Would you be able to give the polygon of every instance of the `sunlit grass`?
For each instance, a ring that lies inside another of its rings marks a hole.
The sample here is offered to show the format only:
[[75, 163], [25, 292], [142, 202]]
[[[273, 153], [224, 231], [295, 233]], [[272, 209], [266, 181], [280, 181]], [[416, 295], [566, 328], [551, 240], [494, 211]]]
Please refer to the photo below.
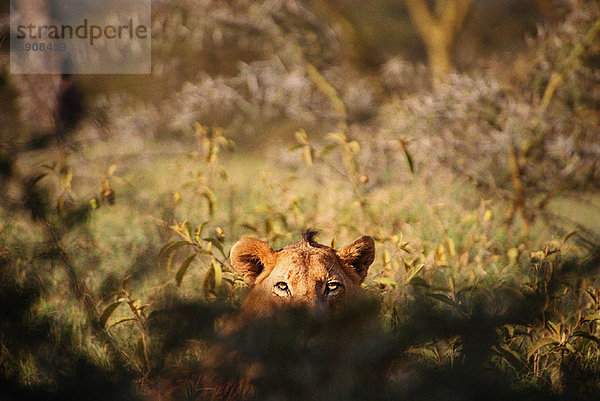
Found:
[[[221, 233], [224, 255], [238, 238], [247, 234], [269, 241], [275, 249], [297, 241], [302, 229], [310, 227], [320, 230], [319, 240], [325, 244], [344, 244], [361, 234], [372, 235], [376, 240], [376, 258], [363, 287], [380, 302], [380, 322], [391, 332], [410, 324], [411, 302], [424, 295], [432, 298], [434, 315], [447, 308], [450, 316], [456, 315], [467, 323], [483, 310], [504, 311], [513, 301], [503, 301], [502, 291], [522, 299], [540, 290], [536, 270], [529, 265], [534, 251], [545, 249], [542, 259], [554, 257], [544, 245], [563, 236], [540, 219], [525, 236], [518, 221], [508, 225], [504, 218], [506, 204], [496, 199], [485, 199], [470, 182], [445, 173], [435, 176], [404, 171], [375, 183], [356, 183], [337, 151], [310, 164], [297, 152], [273, 145], [261, 151], [222, 150], [216, 160], [208, 161], [205, 149], [195, 144], [145, 143], [143, 147], [122, 145], [118, 152], [112, 152], [111, 143], [96, 143], [80, 149], [59, 160], [63, 165], [63, 173], [57, 168], [40, 182], [50, 189], [52, 208], [64, 187], [64, 171], [72, 171], [69, 192], [70, 202], [87, 204], [90, 213], [86, 223], [65, 232], [60, 242], [93, 300], [99, 315], [115, 302], [120, 303], [102, 322], [117, 351], [144, 384], [152, 373], [160, 342], [148, 329], [146, 321], [153, 311], [169, 307], [174, 299], [207, 302], [226, 302], [237, 306], [245, 291], [239, 281], [229, 295], [217, 286], [211, 264], [218, 260], [229, 281], [221, 288], [233, 288], [234, 276], [225, 257], [207, 243]], [[30, 260], [49, 285], [40, 298], [36, 313], [54, 322], [49, 334], [57, 343], [107, 369], [113, 367], [106, 344], [91, 330], [88, 312], [70, 294], [70, 279], [61, 269], [53, 269], [53, 259], [35, 257], [44, 231], [35, 224], [13, 218], [6, 219], [2, 236], [8, 247], [24, 261]], [[526, 370], [531, 367], [527, 350], [553, 369], [556, 353], [543, 347], [536, 349], [536, 341], [545, 341], [553, 335], [546, 326], [534, 324], [530, 338], [510, 335], [501, 338], [506, 352], [517, 352], [524, 371], [507, 368], [519, 383], [543, 383], [550, 376]], [[418, 359], [441, 367], [463, 357], [454, 337], [411, 347]], [[569, 218], [571, 224], [595, 225], [594, 199], [585, 207], [565, 197], [549, 206]], [[546, 305], [553, 313], [548, 315], [566, 330], [582, 330], [573, 314], [594, 312], [570, 299], [561, 306]], [[160, 257], [161, 248], [181, 237], [173, 228], [186, 221], [192, 230], [205, 223], [197, 247], [185, 246]], [[165, 356], [166, 369], [204, 357], [202, 343], [191, 341], [187, 349]], [[18, 369], [27, 380], [42, 383], [32, 357], [27, 355]], [[41, 154], [20, 160], [20, 165], [39, 170]], [[587, 344], [579, 345], [591, 366], [596, 355]], [[183, 262], [200, 248], [203, 250], [182, 273]], [[500, 352], [493, 361], [503, 367], [509, 357]], [[595, 279], [581, 282], [581, 289], [594, 285]], [[106, 197], [106, 180], [115, 198]], [[377, 177], [366, 165], [361, 173]], [[578, 252], [565, 248], [565, 255]]]

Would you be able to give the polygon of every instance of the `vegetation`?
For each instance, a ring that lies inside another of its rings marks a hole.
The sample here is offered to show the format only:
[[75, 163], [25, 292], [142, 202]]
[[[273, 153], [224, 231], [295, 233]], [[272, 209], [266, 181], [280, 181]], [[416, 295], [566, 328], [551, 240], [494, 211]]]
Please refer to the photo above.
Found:
[[[3, 47], [0, 82], [0, 398], [4, 400], [45, 399], [150, 399], [162, 379], [207, 361], [207, 349], [216, 345], [237, 351], [213, 364], [213, 374], [226, 381], [251, 377], [257, 399], [419, 399], [540, 399], [549, 400], [597, 399], [600, 394], [600, 264], [599, 201], [600, 167], [598, 46], [598, 2], [569, 0], [554, 21], [545, 21], [509, 61], [489, 56], [485, 65], [450, 71], [431, 89], [429, 70], [398, 55], [385, 59], [374, 69], [347, 55], [360, 46], [360, 26], [334, 1], [202, 2], [183, 0], [160, 5], [153, 11], [154, 76], [140, 78], [10, 76]], [[230, 336], [221, 329], [236, 313], [248, 288], [227, 261], [230, 247], [242, 235], [252, 235], [280, 247], [296, 241], [305, 227], [320, 229], [319, 241], [337, 246], [365, 233], [376, 238], [376, 259], [363, 285], [369, 297], [328, 318], [293, 309], [271, 319], [257, 319]], [[189, 399], [208, 397], [204, 389], [184, 380], [181, 385]]]

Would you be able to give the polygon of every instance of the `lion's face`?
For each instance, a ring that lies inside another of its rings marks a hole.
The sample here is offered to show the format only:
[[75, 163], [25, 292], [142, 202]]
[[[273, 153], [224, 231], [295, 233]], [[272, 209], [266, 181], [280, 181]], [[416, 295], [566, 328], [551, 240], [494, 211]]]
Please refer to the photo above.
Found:
[[306, 306], [311, 309], [322, 311], [330, 310], [345, 300], [355, 296], [374, 258], [374, 242], [371, 237], [362, 236], [341, 250], [336, 250], [313, 241], [314, 232], [305, 232], [303, 236], [303, 240], [280, 250], [275, 252], [266, 242], [244, 237], [234, 245], [231, 251], [232, 266], [242, 275], [251, 288], [244, 305], [246, 311], [261, 314], [268, 313], [278, 306]]

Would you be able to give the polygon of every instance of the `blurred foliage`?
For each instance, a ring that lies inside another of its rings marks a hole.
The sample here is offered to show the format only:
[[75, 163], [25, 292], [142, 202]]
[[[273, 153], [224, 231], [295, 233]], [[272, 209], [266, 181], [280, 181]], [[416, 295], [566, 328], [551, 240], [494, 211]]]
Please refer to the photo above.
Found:
[[[570, 12], [561, 26], [541, 26], [537, 37], [528, 41], [531, 48], [527, 67], [514, 71], [516, 82], [504, 82], [495, 74], [482, 72], [471, 76], [456, 74], [450, 77], [432, 93], [403, 96], [386, 106], [381, 116], [384, 126], [393, 135], [399, 135], [411, 144], [410, 148], [427, 155], [419, 160], [422, 166], [436, 164], [447, 167], [473, 181], [484, 193], [507, 199], [511, 205], [506, 217], [510, 223], [518, 212], [527, 226], [540, 214], [544, 214], [544, 208], [553, 197], [573, 191], [597, 190], [599, 182], [598, 119], [597, 60], [600, 22], [597, 3], [573, 1]], [[390, 62], [387, 69], [403, 68]]]
[[[400, 3], [382, 2], [381, 9], [364, 10], [362, 21], [343, 1], [183, 1], [157, 3], [153, 12], [154, 61], [152, 77], [10, 76], [4, 46], [0, 59], [0, 399], [215, 399], [390, 399], [593, 400], [600, 396], [600, 321], [598, 209], [599, 158], [598, 113], [598, 3], [593, 1], [561, 1], [561, 11], [543, 23], [508, 60], [498, 52], [470, 64], [466, 55], [444, 82], [432, 90], [428, 68], [405, 57], [378, 50], [391, 48], [389, 30], [407, 31], [408, 16]], [[367, 297], [328, 317], [293, 309], [269, 318], [245, 321], [237, 314], [248, 288], [227, 261], [231, 244], [244, 234], [267, 240], [276, 248], [292, 243], [306, 226], [321, 229], [321, 242], [334, 246], [364, 233], [377, 239], [376, 260], [364, 284]], [[382, 10], [395, 12], [400, 25], [371, 31]], [[474, 18], [487, 9], [477, 0], [465, 26], [466, 33], [485, 23]], [[398, 43], [415, 42], [414, 31], [399, 38]], [[455, 56], [465, 53], [460, 34]], [[514, 15], [497, 3], [491, 9]]]
[[[214, 148], [201, 141], [189, 164], [196, 172], [197, 184], [169, 200], [178, 204], [190, 194], [211, 191], [214, 196], [197, 198], [213, 204], [200, 214], [212, 218], [197, 226], [183, 221], [162, 229], [173, 233], [160, 250], [156, 249], [142, 276], [123, 265], [102, 282], [101, 258], [89, 265], [81, 249], [101, 237], [92, 215], [127, 207], [117, 195], [110, 201], [96, 195], [93, 204], [75, 196], [74, 179], [68, 168], [58, 169], [55, 189], [42, 191], [42, 184], [52, 176], [21, 177], [15, 174], [5, 175], [5, 183], [24, 184], [3, 206], [20, 219], [2, 223], [2, 389], [4, 399], [73, 398], [85, 397], [134, 399], [142, 395], [148, 399], [217, 399], [222, 396], [237, 399], [437, 399], [443, 394], [453, 399], [594, 399], [599, 393], [597, 354], [600, 343], [598, 289], [600, 254], [594, 234], [578, 231], [534, 249], [534, 243], [504, 244], [486, 239], [505, 226], [495, 221], [489, 204], [482, 203], [473, 214], [451, 224], [460, 231], [420, 244], [408, 225], [398, 234], [383, 234], [388, 225], [377, 228], [370, 193], [362, 188], [357, 157], [361, 147], [341, 135], [331, 136], [332, 144], [319, 151], [299, 132], [293, 152], [312, 153], [303, 157], [309, 171], [325, 162], [334, 172], [331, 179], [347, 185], [348, 202], [356, 202], [356, 221], [376, 233], [379, 257], [364, 287], [370, 297], [328, 317], [303, 310], [290, 309], [270, 318], [244, 320], [230, 328], [247, 287], [231, 269], [227, 257], [232, 239], [216, 223], [222, 219], [222, 191], [228, 188], [227, 168], [214, 156]], [[277, 200], [262, 216], [263, 224], [244, 227], [274, 241], [287, 243], [297, 228], [287, 220], [290, 215], [304, 223], [308, 211], [299, 203], [288, 213]], [[99, 175], [98, 191], [106, 192], [108, 178], [116, 177], [114, 167]], [[270, 220], [275, 211], [281, 220]]]

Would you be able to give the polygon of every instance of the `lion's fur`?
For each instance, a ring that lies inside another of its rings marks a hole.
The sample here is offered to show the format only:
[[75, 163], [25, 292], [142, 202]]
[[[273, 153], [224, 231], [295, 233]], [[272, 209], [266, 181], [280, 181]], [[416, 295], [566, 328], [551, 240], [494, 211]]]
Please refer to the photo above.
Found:
[[[327, 246], [317, 243], [314, 239], [316, 232], [311, 230], [305, 230], [302, 236], [302, 240], [277, 251], [273, 251], [267, 243], [253, 238], [243, 238], [234, 245], [231, 251], [231, 260], [234, 267], [252, 287], [243, 305], [243, 313], [262, 315], [270, 313], [278, 306], [293, 305], [301, 305], [320, 310], [328, 310], [335, 307], [346, 298], [354, 296], [359, 289], [368, 269], [374, 258], [374, 243], [371, 237], [363, 236], [339, 251]], [[325, 297], [323, 288], [331, 280], [341, 284], [341, 293], [333, 297]], [[277, 282], [285, 282], [289, 287], [289, 294], [283, 297], [273, 288]]]
[[[298, 306], [321, 312], [327, 312], [333, 310], [346, 300], [356, 298], [361, 290], [361, 285], [374, 258], [374, 242], [371, 237], [362, 236], [338, 251], [315, 241], [316, 231], [305, 230], [300, 241], [275, 251], [265, 242], [252, 238], [242, 238], [232, 246], [230, 256], [232, 265], [237, 272], [244, 277], [250, 288], [239, 315], [228, 323], [223, 331], [224, 336], [231, 335], [254, 319], [271, 315], [277, 312], [278, 308], [289, 306]], [[236, 350], [226, 349], [222, 346], [212, 346], [201, 366], [183, 368], [177, 373], [164, 381], [152, 393], [152, 401], [162, 401], [178, 399], [183, 395], [196, 392], [198, 399], [227, 400], [241, 400], [251, 398], [252, 390], [248, 371], [245, 378], [234, 382], [218, 380], [212, 372], [212, 367], [218, 364], [220, 359], [235, 357]], [[283, 291], [277, 288], [277, 283], [285, 283], [287, 290]], [[336, 288], [333, 295], [328, 289], [332, 282]]]

